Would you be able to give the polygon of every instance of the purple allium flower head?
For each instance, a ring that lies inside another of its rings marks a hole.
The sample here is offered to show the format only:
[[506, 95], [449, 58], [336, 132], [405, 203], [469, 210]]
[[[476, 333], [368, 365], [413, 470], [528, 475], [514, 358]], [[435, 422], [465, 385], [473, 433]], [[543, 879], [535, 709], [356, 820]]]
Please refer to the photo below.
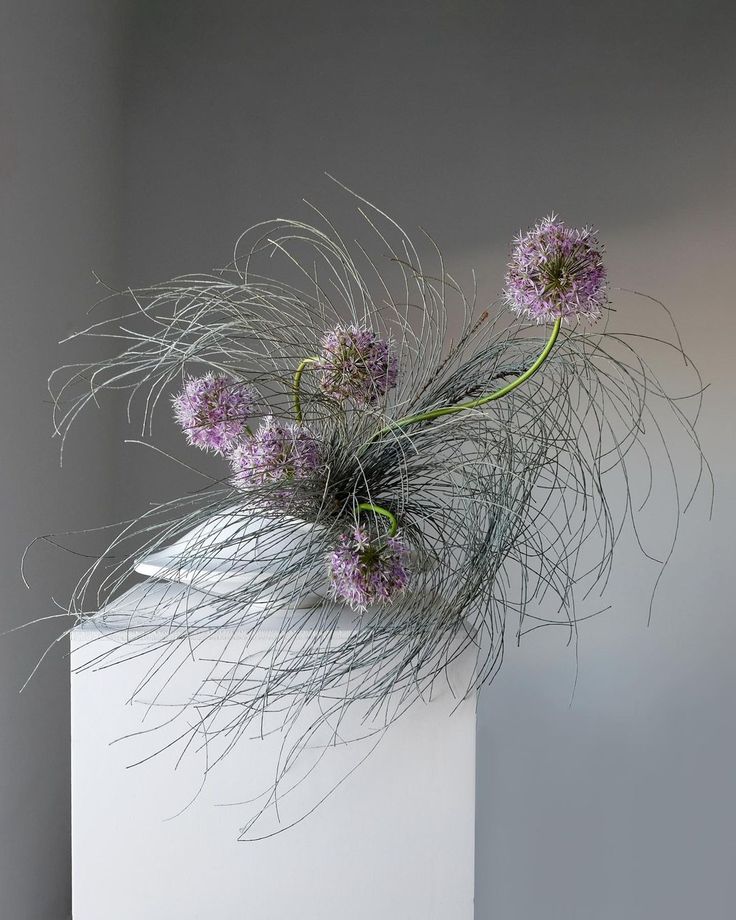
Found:
[[323, 392], [334, 399], [351, 399], [361, 405], [369, 405], [381, 398], [396, 384], [398, 373], [398, 358], [392, 353], [390, 343], [372, 331], [358, 326], [339, 326], [323, 335], [321, 356], [315, 367], [322, 371], [320, 384]]
[[189, 443], [205, 450], [210, 450], [223, 455], [232, 448], [244, 431], [255, 402], [256, 394], [251, 386], [238, 382], [227, 376], [209, 373], [201, 377], [190, 377], [185, 381], [184, 390], [173, 399], [174, 416], [184, 431]]
[[519, 315], [525, 315], [540, 323], [583, 316], [597, 320], [607, 299], [606, 270], [602, 259], [603, 248], [590, 228], [571, 229], [553, 215], [539, 223], [526, 234], [519, 234], [515, 239], [505, 281], [504, 299], [509, 308]]
[[335, 594], [354, 608], [363, 609], [372, 603], [390, 600], [407, 586], [410, 576], [407, 566], [408, 550], [405, 544], [395, 537], [388, 539], [382, 546], [372, 543], [365, 528], [357, 526], [352, 534], [343, 534], [336, 549], [328, 555], [328, 564], [331, 583]]
[[260, 485], [284, 481], [300, 480], [320, 472], [323, 467], [322, 451], [319, 442], [306, 428], [292, 424], [283, 424], [268, 415], [253, 436], [237, 446], [229, 456], [234, 475], [233, 480], [238, 487], [246, 488], [250, 485]]

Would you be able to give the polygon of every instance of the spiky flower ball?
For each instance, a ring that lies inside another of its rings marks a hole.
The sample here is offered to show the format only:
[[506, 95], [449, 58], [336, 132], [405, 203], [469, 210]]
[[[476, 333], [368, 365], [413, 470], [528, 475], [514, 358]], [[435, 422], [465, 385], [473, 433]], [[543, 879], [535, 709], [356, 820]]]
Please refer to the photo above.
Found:
[[189, 443], [204, 450], [210, 450], [222, 455], [230, 450], [245, 431], [248, 419], [252, 413], [256, 398], [254, 389], [227, 376], [210, 373], [200, 377], [190, 377], [185, 381], [184, 390], [173, 399], [174, 415], [184, 432]]
[[320, 472], [323, 467], [322, 449], [317, 439], [304, 427], [289, 423], [283, 424], [268, 415], [254, 435], [235, 447], [230, 456], [234, 484], [240, 487], [306, 479]]
[[541, 323], [584, 316], [594, 320], [599, 318], [607, 300], [606, 270], [603, 261], [603, 249], [594, 231], [588, 228], [578, 229], [568, 227], [553, 215], [539, 223], [530, 231], [515, 238], [505, 280], [504, 300], [512, 311]]
[[396, 383], [398, 375], [398, 359], [392, 352], [390, 343], [372, 331], [358, 326], [339, 326], [323, 335], [321, 356], [315, 366], [321, 373], [320, 385], [323, 392], [329, 397], [340, 400], [352, 400], [358, 404], [366, 406], [374, 403], [385, 395]]
[[367, 529], [357, 526], [352, 534], [343, 534], [336, 549], [328, 555], [328, 565], [331, 583], [335, 594], [355, 609], [364, 609], [373, 603], [389, 601], [407, 586], [410, 576], [407, 566], [408, 550], [405, 544], [394, 536], [379, 545], [371, 541]]

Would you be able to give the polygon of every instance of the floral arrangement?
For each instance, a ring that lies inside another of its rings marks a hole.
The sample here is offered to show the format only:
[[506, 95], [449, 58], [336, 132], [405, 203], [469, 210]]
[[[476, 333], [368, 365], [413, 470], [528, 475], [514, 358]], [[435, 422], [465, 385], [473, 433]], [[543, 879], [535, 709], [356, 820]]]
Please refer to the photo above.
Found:
[[[156, 407], [169, 402], [187, 445], [220, 457], [221, 475], [202, 472], [203, 486], [126, 524], [81, 580], [68, 608], [77, 619], [101, 609], [127, 585], [142, 559], [169, 547], [159, 580], [176, 582], [187, 572], [187, 610], [154, 646], [159, 662], [212, 629], [268, 631], [268, 668], [241, 656], [217, 685], [203, 687], [191, 733], [212, 739], [225, 709], [240, 732], [266, 712], [277, 712], [285, 729], [303, 705], [321, 697], [333, 700], [322, 717], [337, 720], [349, 705], [364, 705], [384, 727], [430, 692], [460, 654], [470, 654], [475, 664], [466, 686], [452, 688], [460, 700], [491, 680], [500, 666], [511, 616], [517, 637], [546, 624], [577, 630], [578, 598], [606, 585], [618, 539], [637, 514], [630, 491], [631, 473], [669, 456], [657, 476], [670, 482], [678, 515], [688, 502], [681, 494], [679, 466], [667, 452], [667, 424], [685, 430], [701, 471], [703, 462], [693, 424], [681, 400], [670, 397], [638, 347], [648, 341], [610, 329], [611, 295], [602, 245], [593, 229], [573, 229], [553, 215], [514, 239], [500, 302], [481, 309], [449, 273], [435, 244], [427, 237], [431, 268], [399, 224], [360, 198], [358, 211], [386, 259], [381, 264], [363, 243], [348, 244], [321, 213], [316, 226], [283, 219], [256, 226], [241, 237], [229, 269], [117, 294], [132, 305], [122, 316], [94, 324], [77, 335], [111, 340], [118, 352], [88, 364], [68, 366], [52, 377], [57, 429], [63, 441], [78, 413], [108, 390], [126, 391], [130, 416], [141, 406], [142, 432], [150, 434]], [[304, 639], [284, 657], [279, 650], [296, 630]], [[697, 381], [693, 400], [695, 417], [702, 387]], [[684, 355], [677, 337], [666, 346]]]

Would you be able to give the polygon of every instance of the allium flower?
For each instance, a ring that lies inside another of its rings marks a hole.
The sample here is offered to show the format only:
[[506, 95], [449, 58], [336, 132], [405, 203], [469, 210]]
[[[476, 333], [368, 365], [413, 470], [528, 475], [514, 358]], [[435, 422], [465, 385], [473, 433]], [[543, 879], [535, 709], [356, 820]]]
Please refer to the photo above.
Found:
[[506, 274], [504, 296], [507, 305], [518, 315], [526, 315], [539, 323], [582, 316], [597, 320], [606, 301], [606, 272], [602, 256], [603, 249], [594, 232], [588, 228], [576, 229], [567, 227], [553, 215], [539, 223], [530, 231], [515, 238], [510, 262]]
[[408, 550], [405, 544], [397, 538], [389, 538], [382, 546], [372, 543], [365, 528], [359, 526], [350, 534], [343, 534], [336, 549], [327, 557], [331, 583], [335, 594], [354, 608], [363, 609], [376, 601], [388, 601], [407, 586], [410, 576], [407, 566]]
[[321, 389], [327, 395], [336, 399], [351, 399], [362, 405], [372, 404], [382, 397], [396, 384], [398, 373], [398, 359], [391, 351], [390, 343], [372, 331], [356, 326], [343, 327], [339, 326], [323, 335], [321, 356], [315, 367], [321, 371]]
[[238, 382], [227, 376], [209, 373], [201, 377], [189, 377], [186, 381], [183, 391], [173, 399], [174, 416], [184, 431], [189, 443], [205, 450], [210, 450], [223, 455], [232, 448], [244, 431], [255, 402], [256, 394], [251, 386]]
[[283, 481], [300, 480], [319, 472], [323, 466], [322, 452], [319, 442], [306, 428], [292, 424], [283, 424], [268, 415], [253, 436], [237, 446], [229, 456], [234, 475], [233, 480], [240, 488]]

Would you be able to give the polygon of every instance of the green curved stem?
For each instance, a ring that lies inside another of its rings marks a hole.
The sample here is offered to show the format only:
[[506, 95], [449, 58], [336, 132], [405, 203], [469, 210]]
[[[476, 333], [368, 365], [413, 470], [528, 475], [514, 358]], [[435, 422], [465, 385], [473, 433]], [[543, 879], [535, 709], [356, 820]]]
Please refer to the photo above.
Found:
[[535, 361], [523, 374], [499, 389], [487, 395], [471, 401], [452, 406], [442, 407], [398, 420], [378, 431], [373, 440], [393, 431], [406, 426], [424, 421], [430, 421], [440, 417], [479, 407], [506, 395], [528, 380], [537, 372], [549, 355], [554, 345], [559, 333], [561, 325], [561, 318], [557, 318], [543, 350]]
[[365, 502], [358, 505], [358, 511], [371, 511], [379, 515], [384, 517], [388, 520], [390, 525], [388, 535], [389, 538], [394, 537], [398, 530], [398, 522], [395, 516], [388, 510], [380, 506], [370, 503]]
[[302, 375], [307, 366], [319, 360], [316, 356], [304, 358], [298, 366], [294, 375], [292, 390], [295, 415], [297, 423], [301, 425], [303, 422], [303, 417], [301, 405], [300, 388], [300, 384]]

